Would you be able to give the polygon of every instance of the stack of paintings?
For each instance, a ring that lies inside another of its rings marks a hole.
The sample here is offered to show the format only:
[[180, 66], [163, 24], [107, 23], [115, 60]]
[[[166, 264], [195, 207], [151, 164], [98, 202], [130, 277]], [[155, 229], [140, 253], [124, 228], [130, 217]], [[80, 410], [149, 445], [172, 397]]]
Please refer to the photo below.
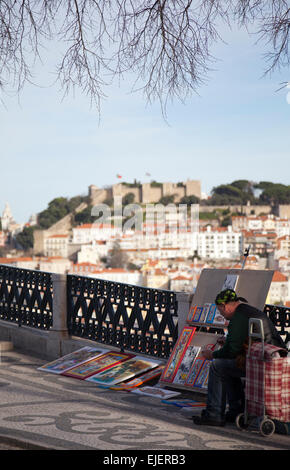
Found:
[[[190, 326], [185, 326], [175, 346], [167, 364], [161, 376], [160, 381], [162, 383], [178, 387], [191, 389], [196, 388], [205, 391], [207, 388], [208, 374], [210, 362], [204, 358], [201, 353], [202, 349], [207, 348], [214, 350], [220, 346], [216, 343], [209, 343], [198, 346], [194, 344], [194, 335], [197, 328]], [[211, 336], [207, 336], [209, 341]]]
[[227, 326], [227, 322], [223, 316], [219, 312], [219, 311], [214, 303], [205, 303], [203, 306], [193, 305], [191, 307], [187, 317], [187, 324], [203, 323], [211, 325]]
[[117, 365], [134, 357], [134, 355], [125, 353], [109, 351], [101, 355], [81, 364], [74, 367], [63, 373], [63, 375], [84, 380], [91, 376], [109, 369]]
[[86, 346], [67, 355], [61, 357], [38, 368], [43, 371], [88, 381], [107, 388], [111, 388], [117, 390], [130, 390], [139, 386], [155, 378], [159, 378], [163, 370], [164, 366], [157, 360], [139, 356], [129, 353], [118, 352], [96, 347]]
[[126, 361], [114, 366], [114, 367], [104, 371], [90, 376], [86, 380], [96, 383], [98, 385], [102, 385], [110, 387], [118, 383], [123, 382], [132, 378], [139, 374], [144, 373], [148, 371], [157, 367], [160, 363], [154, 360], [148, 359], [140, 356], [136, 356], [133, 358], [129, 359]]

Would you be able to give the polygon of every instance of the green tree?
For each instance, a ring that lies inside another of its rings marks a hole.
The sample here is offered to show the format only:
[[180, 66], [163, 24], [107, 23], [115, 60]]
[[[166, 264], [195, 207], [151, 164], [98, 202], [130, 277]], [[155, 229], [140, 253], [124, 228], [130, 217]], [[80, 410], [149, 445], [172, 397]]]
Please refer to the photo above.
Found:
[[191, 196], [185, 196], [181, 198], [180, 203], [183, 204], [191, 205], [193, 204], [197, 204], [201, 201], [200, 200], [197, 196], [193, 195], [189, 195]]
[[256, 187], [263, 190], [259, 198], [262, 204], [290, 204], [290, 186], [284, 185], [279, 183], [261, 182]]
[[166, 195], [160, 198], [159, 203], [165, 205], [171, 204], [174, 203], [175, 194], [173, 195]]
[[94, 223], [95, 219], [96, 218], [91, 215], [92, 206], [90, 205], [82, 211], [74, 214], [74, 225], [87, 224]]
[[88, 198], [81, 196], [77, 196], [70, 199], [63, 197], [59, 197], [54, 199], [48, 204], [48, 208], [38, 214], [38, 224], [41, 229], [46, 229], [50, 227], [55, 223], [70, 213], [73, 213], [75, 210], [82, 202], [86, 202]]
[[123, 206], [131, 204], [134, 202], [135, 197], [134, 193], [130, 192], [126, 194], [125, 195], [123, 198], [122, 202]]
[[24, 227], [23, 231], [17, 234], [15, 238], [18, 245], [25, 251], [29, 250], [29, 249], [33, 248], [34, 239], [33, 238], [33, 233], [36, 227], [37, 226], [31, 226], [29, 227]]

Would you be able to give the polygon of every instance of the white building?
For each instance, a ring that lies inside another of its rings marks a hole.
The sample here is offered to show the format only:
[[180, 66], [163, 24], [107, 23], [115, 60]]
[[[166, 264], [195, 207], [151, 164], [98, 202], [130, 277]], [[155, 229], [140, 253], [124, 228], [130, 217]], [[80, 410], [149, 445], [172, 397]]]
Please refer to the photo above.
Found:
[[108, 243], [100, 241], [95, 241], [89, 244], [83, 244], [77, 254], [77, 263], [89, 263], [98, 264], [102, 257], [107, 257], [109, 252], [113, 245], [113, 241], [108, 242]]
[[108, 240], [113, 237], [115, 237], [121, 233], [121, 230], [117, 226], [115, 227], [110, 224], [83, 224], [72, 229], [73, 234], [72, 243], [75, 244], [88, 244], [94, 241], [101, 240]]
[[56, 273], [61, 274], [65, 274], [70, 271], [72, 265], [71, 261], [65, 258], [59, 257], [48, 257], [46, 258], [42, 258], [39, 262], [39, 269], [40, 271]]
[[290, 256], [290, 235], [284, 235], [284, 236], [277, 238], [276, 242], [275, 257], [277, 259], [279, 259], [281, 257], [285, 257], [289, 258]]
[[284, 305], [290, 299], [289, 290], [289, 280], [287, 276], [278, 271], [275, 271], [273, 277], [268, 294], [266, 303], [271, 304], [279, 304]]
[[222, 258], [234, 259], [240, 257], [243, 250], [243, 238], [241, 232], [233, 232], [231, 226], [225, 227], [218, 227], [213, 229], [211, 226], [207, 226], [205, 229], [201, 229], [198, 236], [198, 255], [203, 258], [221, 259]]
[[126, 284], [143, 286], [143, 276], [142, 272], [138, 271], [130, 271], [125, 269], [119, 268], [109, 268], [105, 269], [100, 269], [89, 273], [87, 276], [110, 281], [123, 283]]
[[68, 250], [69, 236], [65, 234], [56, 234], [48, 237], [44, 239], [44, 255], [48, 257], [58, 257], [67, 258], [68, 256]]

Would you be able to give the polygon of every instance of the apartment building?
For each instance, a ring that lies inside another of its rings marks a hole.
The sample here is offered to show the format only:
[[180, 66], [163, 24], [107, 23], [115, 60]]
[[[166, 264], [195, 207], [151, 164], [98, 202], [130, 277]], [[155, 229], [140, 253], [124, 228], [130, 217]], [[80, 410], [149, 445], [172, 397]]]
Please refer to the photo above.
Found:
[[289, 280], [287, 276], [279, 271], [275, 271], [273, 277], [269, 290], [266, 303], [273, 304], [279, 304], [284, 305], [290, 298], [289, 284]]
[[112, 225], [114, 224], [107, 224], [104, 223], [100, 224], [84, 224], [76, 227], [72, 229], [73, 236], [72, 237], [72, 243], [77, 244], [83, 244], [90, 243], [97, 240], [104, 241], [121, 234], [121, 229], [117, 226]]
[[243, 250], [243, 238], [241, 232], [234, 232], [231, 226], [213, 228], [208, 226], [200, 230], [198, 237], [198, 255], [203, 258], [221, 259], [222, 258], [239, 258]]
[[68, 256], [68, 252], [69, 236], [66, 234], [55, 234], [45, 238], [44, 243], [44, 255], [47, 257], [58, 257], [67, 258]]

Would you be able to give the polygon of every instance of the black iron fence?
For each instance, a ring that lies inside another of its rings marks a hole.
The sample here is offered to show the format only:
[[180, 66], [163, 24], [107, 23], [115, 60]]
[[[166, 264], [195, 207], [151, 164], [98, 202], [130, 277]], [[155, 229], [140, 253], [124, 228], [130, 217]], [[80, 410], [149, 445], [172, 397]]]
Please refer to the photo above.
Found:
[[290, 308], [288, 307], [272, 305], [267, 305], [266, 303], [264, 310], [267, 314], [278, 330], [283, 339], [287, 343], [290, 339]]
[[169, 357], [178, 336], [178, 323], [176, 294], [173, 292], [147, 288], [90, 278], [67, 275], [67, 291], [68, 329], [70, 334], [118, 347], [122, 350], [127, 350], [159, 357]]
[[[79, 337], [88, 339], [116, 347], [121, 349], [163, 358], [168, 358], [178, 337], [178, 303], [176, 293], [169, 291], [148, 288], [80, 276], [67, 275], [67, 327], [70, 334]], [[0, 265], [0, 319], [29, 327], [48, 330], [53, 326], [53, 283], [51, 274], [39, 271], [17, 268], [5, 265]], [[264, 311], [274, 323], [284, 340], [290, 341], [290, 309], [283, 306], [265, 305]]]
[[52, 305], [52, 283], [51, 274], [39, 271], [36, 271], [0, 265], [0, 319], [16, 323], [20, 326], [28, 326], [36, 328], [49, 330], [52, 325], [53, 318]]

